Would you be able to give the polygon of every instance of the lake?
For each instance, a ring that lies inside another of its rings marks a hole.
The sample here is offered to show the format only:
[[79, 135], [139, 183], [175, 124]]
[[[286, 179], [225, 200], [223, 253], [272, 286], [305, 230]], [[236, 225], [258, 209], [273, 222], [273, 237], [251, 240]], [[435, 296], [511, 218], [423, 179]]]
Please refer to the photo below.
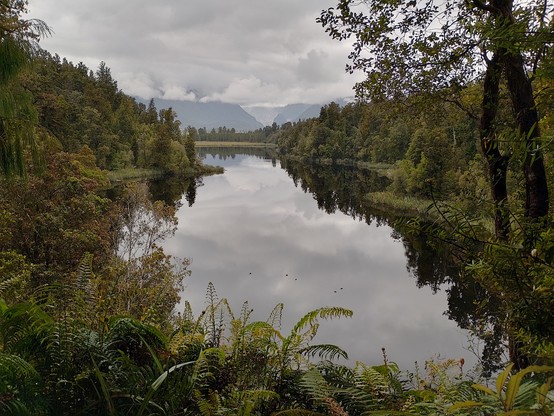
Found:
[[192, 259], [192, 275], [186, 279], [182, 299], [190, 302], [196, 317], [206, 306], [205, 293], [209, 282], [213, 283], [220, 298], [227, 298], [235, 315], [239, 314], [245, 300], [253, 310], [253, 320], [266, 320], [276, 303], [284, 303], [283, 330], [286, 334], [305, 313], [322, 306], [339, 306], [353, 310], [353, 317], [321, 322], [320, 329], [313, 343], [332, 343], [346, 349], [353, 365], [357, 359], [372, 365], [382, 364], [382, 348], [386, 348], [388, 359], [411, 371], [416, 360], [422, 365], [429, 358], [465, 358], [467, 363], [476, 363], [476, 358], [468, 349], [468, 334], [444, 314], [449, 308], [450, 277], [446, 271], [437, 271], [442, 264], [436, 253], [417, 252], [416, 245], [421, 251], [421, 244], [410, 244], [390, 225], [392, 218], [385, 213], [375, 214], [361, 207], [358, 196], [383, 179], [353, 169], [321, 174], [306, 172], [317, 168], [283, 165], [274, 159], [247, 154], [222, 157], [204, 152], [204, 164], [224, 166], [226, 173], [203, 178], [200, 185], [183, 197], [178, 213], [179, 226], [175, 236], [164, 243], [166, 253]]

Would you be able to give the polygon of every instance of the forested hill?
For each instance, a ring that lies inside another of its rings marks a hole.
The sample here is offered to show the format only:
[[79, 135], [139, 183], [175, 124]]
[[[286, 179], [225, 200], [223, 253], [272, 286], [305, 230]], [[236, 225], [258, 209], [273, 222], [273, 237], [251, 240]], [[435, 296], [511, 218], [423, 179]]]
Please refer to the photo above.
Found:
[[136, 167], [156, 169], [174, 173], [182, 173], [193, 170], [195, 156], [193, 143], [187, 143], [187, 137], [182, 131], [180, 122], [171, 108], [159, 110], [153, 105], [147, 106], [135, 100], [118, 89], [117, 81], [113, 79], [109, 68], [102, 62], [94, 72], [81, 63], [75, 64], [43, 50], [22, 79], [23, 87], [30, 92], [42, 132], [55, 140], [60, 148], [67, 152], [76, 152], [87, 145], [94, 154], [98, 166], [103, 169], [113, 170]]

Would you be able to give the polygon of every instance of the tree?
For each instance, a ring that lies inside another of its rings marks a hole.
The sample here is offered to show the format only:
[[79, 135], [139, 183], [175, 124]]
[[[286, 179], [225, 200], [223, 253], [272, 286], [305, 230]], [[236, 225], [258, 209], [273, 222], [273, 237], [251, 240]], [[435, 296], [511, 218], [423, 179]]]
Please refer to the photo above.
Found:
[[195, 141], [198, 139], [198, 132], [195, 127], [189, 126], [187, 130], [184, 142], [184, 146], [186, 155], [191, 164], [194, 165], [197, 158], [196, 155]]
[[31, 97], [17, 84], [17, 77], [24, 69], [30, 65], [32, 59], [39, 49], [38, 42], [41, 37], [49, 34], [50, 30], [46, 24], [39, 20], [21, 18], [27, 11], [27, 1], [17, 0], [0, 1], [0, 171], [6, 174], [24, 174], [24, 165], [23, 158], [26, 144], [34, 148], [34, 126], [37, 122], [37, 117], [31, 102]]
[[[355, 36], [354, 48], [350, 55], [352, 63], [347, 66], [348, 71], [362, 70], [368, 78], [355, 86], [359, 97], [374, 100], [401, 99], [423, 92], [463, 106], [459, 98], [462, 90], [480, 80], [483, 84], [480, 136], [481, 146], [489, 173], [492, 197], [495, 205], [496, 238], [506, 240], [510, 230], [509, 214], [507, 210], [508, 192], [506, 182], [507, 171], [514, 148], [523, 148], [523, 171], [525, 179], [525, 216], [533, 221], [540, 220], [548, 214], [549, 205], [548, 192], [537, 114], [529, 72], [536, 69], [548, 44], [552, 42], [552, 6], [548, 0], [515, 3], [511, 0], [468, 1], [450, 0], [443, 2], [432, 0], [402, 2], [386, 0], [368, 1], [339, 0], [337, 7], [322, 11], [319, 21], [333, 38], [342, 40]], [[503, 150], [503, 138], [497, 127], [497, 112], [500, 104], [499, 91], [503, 74], [512, 103], [515, 128], [511, 135], [509, 150]]]

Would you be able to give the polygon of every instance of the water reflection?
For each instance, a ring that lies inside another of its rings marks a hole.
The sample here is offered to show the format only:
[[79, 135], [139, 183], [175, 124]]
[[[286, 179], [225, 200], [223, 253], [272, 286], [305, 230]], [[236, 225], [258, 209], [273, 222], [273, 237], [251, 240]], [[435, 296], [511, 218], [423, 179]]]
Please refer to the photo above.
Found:
[[234, 159], [238, 155], [246, 155], [261, 158], [267, 161], [270, 161], [275, 168], [277, 161], [277, 153], [275, 148], [271, 147], [254, 147], [232, 146], [224, 146], [226, 147], [218, 146], [200, 147], [197, 150], [199, 157], [203, 159], [208, 156], [219, 161], [224, 161], [229, 158]]
[[221, 297], [226, 297], [236, 312], [247, 299], [254, 310], [254, 319], [265, 320], [275, 304], [284, 302], [284, 331], [308, 311], [323, 306], [341, 306], [355, 310], [352, 320], [322, 323], [318, 342], [331, 342], [345, 348], [353, 359], [375, 364], [381, 361], [381, 347], [386, 347], [390, 358], [406, 368], [411, 368], [414, 361], [423, 361], [438, 353], [443, 357], [464, 357], [469, 363], [473, 359], [466, 349], [466, 334], [443, 314], [454, 299], [451, 276], [455, 271], [441, 258], [420, 249], [425, 242], [399, 238], [400, 231], [389, 226], [391, 217], [363, 203], [363, 195], [386, 185], [386, 178], [354, 169], [335, 171], [331, 168], [318, 169], [284, 161], [280, 170], [273, 160], [264, 156], [238, 155], [221, 158], [207, 155], [204, 163], [224, 165], [227, 173], [204, 178], [202, 190], [188, 183], [179, 212], [179, 229], [175, 237], [165, 244], [166, 250], [173, 255], [192, 258], [192, 276], [186, 282], [187, 287], [183, 295], [198, 314], [205, 306], [204, 294], [209, 281], [213, 282]]
[[289, 160], [281, 162], [281, 166], [292, 179], [295, 186], [300, 186], [303, 191], [311, 193], [316, 201], [319, 208], [330, 214], [339, 211], [355, 219], [364, 220], [369, 224], [373, 221], [380, 223], [387, 223], [390, 218], [385, 218], [379, 211], [368, 206], [363, 197], [370, 192], [381, 191], [389, 184], [390, 180], [374, 171], [370, 171], [347, 167], [320, 166], [306, 165]]

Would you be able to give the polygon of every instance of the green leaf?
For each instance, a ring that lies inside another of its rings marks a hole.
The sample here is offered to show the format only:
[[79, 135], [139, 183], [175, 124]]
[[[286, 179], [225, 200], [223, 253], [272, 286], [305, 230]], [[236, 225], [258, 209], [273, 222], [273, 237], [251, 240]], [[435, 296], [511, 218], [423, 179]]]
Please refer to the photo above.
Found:
[[155, 391], [159, 388], [162, 383], [167, 379], [168, 375], [172, 373], [172, 372], [185, 366], [194, 364], [196, 362], [194, 361], [190, 361], [188, 362], [182, 363], [172, 366], [169, 370], [165, 371], [152, 383], [151, 388]]
[[522, 380], [525, 375], [530, 373], [549, 372], [554, 372], [554, 366], [529, 366], [511, 377], [508, 383], [506, 391], [506, 397], [504, 405], [506, 410], [510, 410], [514, 407], [515, 399], [517, 394]]
[[501, 374], [497, 377], [496, 382], [496, 386], [498, 397], [501, 398], [502, 396], [502, 390], [507, 379], [511, 373], [511, 371], [513, 367], [513, 363], [511, 363], [511, 364], [507, 366]]
[[537, 398], [536, 400], [539, 405], [544, 406], [546, 402], [546, 399], [548, 394], [551, 389], [554, 378], [550, 377], [547, 381], [546, 383], [542, 384], [542, 386], [538, 389], [537, 390]]
[[348, 355], [346, 351], [337, 346], [330, 344], [320, 344], [316, 345], [309, 346], [300, 350], [299, 352], [306, 355], [310, 357], [315, 357], [317, 354], [320, 358], [329, 359], [333, 360], [338, 357], [341, 358], [348, 359]]
[[469, 401], [465, 401], [463, 402], [458, 402], [454, 404], [448, 408], [448, 413], [452, 413], [458, 410], [467, 408], [476, 407], [484, 405], [484, 403], [483, 402]]

